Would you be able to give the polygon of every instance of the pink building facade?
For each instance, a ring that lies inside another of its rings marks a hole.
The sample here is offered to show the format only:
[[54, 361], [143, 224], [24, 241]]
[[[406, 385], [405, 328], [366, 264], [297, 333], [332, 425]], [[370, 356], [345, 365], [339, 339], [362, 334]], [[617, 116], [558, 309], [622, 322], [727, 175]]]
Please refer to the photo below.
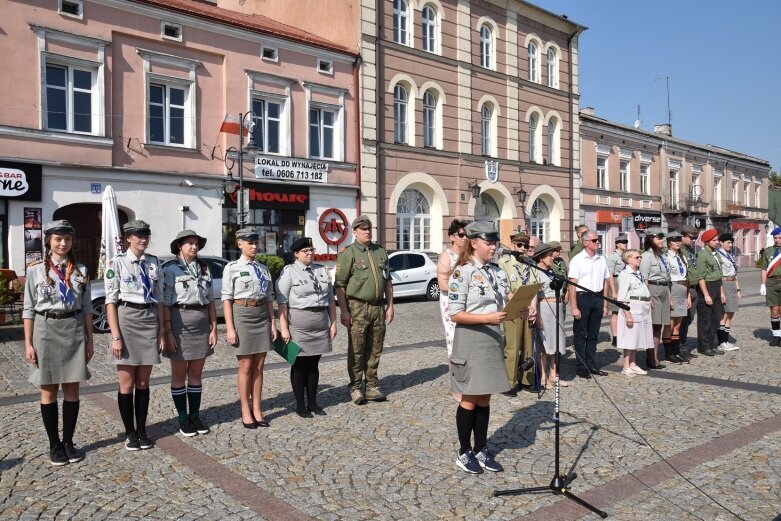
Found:
[[[152, 253], [165, 254], [176, 232], [191, 227], [208, 238], [204, 254], [235, 257], [234, 234], [239, 222], [236, 200], [246, 200], [241, 222], [259, 227], [263, 235], [261, 251], [285, 256], [293, 239], [305, 235], [313, 237], [322, 260], [329, 260], [348, 236], [344, 227], [357, 215], [359, 199], [357, 52], [264, 17], [234, 13], [207, 2], [176, 0], [13, 0], [5, 3], [1, 87], [6, 101], [0, 104], [0, 172], [5, 179], [22, 181], [28, 187], [17, 189], [9, 180], [0, 191], [2, 264], [21, 274], [40, 248], [40, 224], [55, 219], [70, 219], [79, 233], [77, 256], [94, 269], [100, 242], [101, 194], [108, 184], [116, 191], [121, 221], [138, 218], [150, 222], [153, 232]], [[254, 127], [243, 144], [256, 149], [243, 155], [244, 198], [225, 192], [227, 168], [237, 181], [240, 172], [235, 151], [240, 136], [220, 131], [226, 114], [244, 115], [251, 111], [256, 115], [243, 118]]]
[[628, 233], [631, 248], [641, 247], [645, 227], [658, 226], [668, 231], [680, 230], [686, 223], [701, 229], [715, 227], [721, 232], [732, 232], [735, 237], [735, 246], [741, 265], [753, 265], [758, 253], [766, 244], [768, 217], [768, 190], [770, 165], [768, 161], [714, 146], [694, 143], [673, 136], [669, 125], [658, 125], [653, 132], [608, 121], [595, 116], [591, 108], [580, 112], [580, 130], [582, 158], [581, 221], [599, 233], [606, 253], [613, 252], [615, 237], [620, 233]]

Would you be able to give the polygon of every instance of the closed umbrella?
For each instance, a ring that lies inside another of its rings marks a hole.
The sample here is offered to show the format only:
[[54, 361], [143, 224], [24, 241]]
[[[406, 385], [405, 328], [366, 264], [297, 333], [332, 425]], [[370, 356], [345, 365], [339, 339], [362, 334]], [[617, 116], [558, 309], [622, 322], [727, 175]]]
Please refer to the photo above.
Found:
[[124, 251], [122, 239], [122, 235], [119, 224], [116, 196], [112, 188], [109, 184], [103, 192], [102, 201], [102, 231], [100, 253], [97, 278], [102, 278], [106, 267], [107, 260], [112, 258]]

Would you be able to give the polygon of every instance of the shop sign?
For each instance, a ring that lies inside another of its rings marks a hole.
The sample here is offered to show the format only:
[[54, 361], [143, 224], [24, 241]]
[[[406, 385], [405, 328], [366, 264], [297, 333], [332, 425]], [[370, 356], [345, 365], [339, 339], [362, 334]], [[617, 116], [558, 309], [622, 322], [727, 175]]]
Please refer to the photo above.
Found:
[[[280, 185], [251, 182], [244, 181], [244, 185], [246, 197], [246, 205], [251, 209], [308, 210], [309, 206], [309, 190], [308, 186], [290, 185]], [[226, 207], [235, 208], [239, 195], [238, 191], [231, 194], [226, 194]]]
[[760, 227], [758, 223], [742, 222], [731, 222], [731, 226], [733, 230], [746, 230], [759, 231]]
[[328, 162], [270, 156], [257, 156], [255, 160], [255, 177], [259, 179], [281, 181], [292, 181], [316, 183], [327, 183]]
[[17, 200], [36, 201], [41, 201], [42, 170], [41, 165], [8, 162], [0, 161], [0, 197], [8, 198]]
[[691, 226], [697, 229], [704, 230], [707, 225], [707, 221], [706, 217], [696, 217], [692, 216], [687, 220]]
[[632, 214], [635, 230], [640, 231], [644, 231], [650, 227], [656, 227], [661, 226], [662, 220], [661, 215], [641, 213], [633, 212]]
[[321, 237], [326, 244], [333, 245], [338, 245], [346, 239], [349, 229], [348, 221], [344, 213], [340, 210], [336, 208], [329, 208], [322, 212], [319, 219], [318, 226], [319, 232]]
[[606, 223], [609, 224], [622, 224], [622, 219], [631, 215], [631, 213], [624, 211], [602, 210], [596, 210], [596, 222], [602, 224]]

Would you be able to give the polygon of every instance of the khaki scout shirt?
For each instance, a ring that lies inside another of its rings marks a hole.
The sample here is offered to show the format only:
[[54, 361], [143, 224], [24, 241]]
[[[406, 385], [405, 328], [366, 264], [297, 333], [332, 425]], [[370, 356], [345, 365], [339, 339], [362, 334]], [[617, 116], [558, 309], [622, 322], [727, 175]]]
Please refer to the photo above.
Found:
[[531, 268], [517, 260], [515, 256], [511, 254], [509, 255], [502, 255], [499, 260], [499, 266], [504, 272], [509, 284], [509, 291], [512, 293], [516, 292], [520, 287], [530, 284], [530, 274]]
[[640, 271], [633, 271], [628, 267], [619, 274], [618, 279], [617, 296], [616, 300], [623, 302], [629, 302], [631, 297], [641, 297], [650, 298], [650, 292]]
[[388, 267], [388, 258], [386, 250], [375, 243], [370, 243], [368, 247], [361, 245], [357, 242], [353, 242], [337, 255], [335, 286], [344, 288], [348, 298], [352, 298], [373, 303], [382, 300], [386, 282], [389, 278]]
[[[759, 260], [759, 267], [765, 272], [776, 255], [776, 246], [767, 246], [764, 250]], [[774, 269], [771, 273], [767, 275], [767, 279], [768, 283], [776, 284], [781, 283], [781, 267], [779, 267]], [[778, 254], [781, 255], [781, 248], [778, 248]]]
[[[93, 314], [91, 293], [88, 272], [84, 265], [77, 264], [70, 277], [70, 294], [72, 298], [68, 300], [61, 293], [59, 273], [53, 268], [46, 269], [46, 263], [42, 261], [30, 266], [27, 271], [24, 296], [23, 319], [34, 319], [36, 311], [43, 312], [48, 311], [62, 313], [81, 310], [85, 314]], [[60, 269], [67, 275], [67, 261], [62, 264]], [[47, 270], [51, 284], [46, 280]]]
[[720, 248], [716, 250], [715, 255], [716, 255], [721, 265], [723, 277], [733, 277], [737, 275], [737, 264], [733, 255]]
[[333, 289], [327, 269], [323, 265], [314, 263], [308, 266], [298, 261], [284, 267], [276, 284], [276, 299], [279, 304], [285, 304], [294, 309], [303, 309], [317, 307], [326, 307], [334, 300]]
[[646, 250], [641, 257], [640, 271], [646, 281], [663, 282], [670, 283], [670, 266], [665, 254], [657, 255], [651, 250]]
[[[124, 301], [138, 304], [155, 303], [162, 301], [163, 293], [163, 276], [157, 256], [144, 253], [137, 259], [131, 250], [118, 255], [109, 261], [105, 274], [104, 282], [106, 295], [105, 304], [116, 304], [120, 301]], [[145, 290], [142, 277], [141, 262], [145, 263], [150, 286], [150, 290], [145, 294]]]
[[665, 253], [670, 270], [670, 274], [672, 282], [687, 281], [687, 260], [682, 251], [680, 256], [672, 250], [669, 250]]
[[710, 248], [706, 246], [699, 253], [697, 257], [697, 280], [704, 280], [707, 282], [721, 281], [722, 277], [722, 271], [719, 260], [716, 257]]
[[178, 258], [176, 262], [171, 262], [163, 269], [164, 277], [163, 303], [167, 306], [171, 306], [175, 304], [188, 305], [206, 305], [213, 301], [212, 286], [212, 278], [208, 266], [204, 263], [206, 269], [202, 269], [197, 257], [186, 266], [183, 259]]
[[697, 286], [697, 278], [696, 269], [697, 265], [696, 260], [696, 256], [693, 251], [689, 248], [685, 246], [681, 246], [681, 253], [687, 261], [687, 280], [690, 286]]
[[622, 258], [623, 251], [616, 249], [606, 259], [609, 271], [612, 276], [616, 277], [622, 272], [626, 265]]
[[223, 301], [233, 301], [239, 299], [260, 300], [272, 297], [272, 279], [270, 273], [265, 265], [254, 260], [248, 261], [242, 257], [227, 264], [223, 272], [223, 282], [221, 295]]
[[448, 296], [449, 302], [448, 312], [451, 317], [460, 312], [465, 311], [469, 313], [490, 313], [502, 310], [508, 301], [509, 285], [505, 272], [494, 263], [483, 264], [473, 256], [470, 262], [456, 268], [450, 277], [448, 286], [449, 292]]

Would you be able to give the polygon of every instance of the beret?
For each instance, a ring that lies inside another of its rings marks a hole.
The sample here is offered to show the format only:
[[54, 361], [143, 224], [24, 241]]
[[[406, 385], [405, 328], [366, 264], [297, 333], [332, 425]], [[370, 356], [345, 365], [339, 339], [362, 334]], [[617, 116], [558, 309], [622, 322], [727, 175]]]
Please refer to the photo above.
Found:
[[701, 236], [701, 240], [704, 244], [718, 237], [719, 233], [716, 229], [709, 229], [704, 232]]
[[304, 248], [312, 246], [312, 239], [309, 237], [300, 237], [294, 241], [291, 245], [291, 251], [296, 252]]

